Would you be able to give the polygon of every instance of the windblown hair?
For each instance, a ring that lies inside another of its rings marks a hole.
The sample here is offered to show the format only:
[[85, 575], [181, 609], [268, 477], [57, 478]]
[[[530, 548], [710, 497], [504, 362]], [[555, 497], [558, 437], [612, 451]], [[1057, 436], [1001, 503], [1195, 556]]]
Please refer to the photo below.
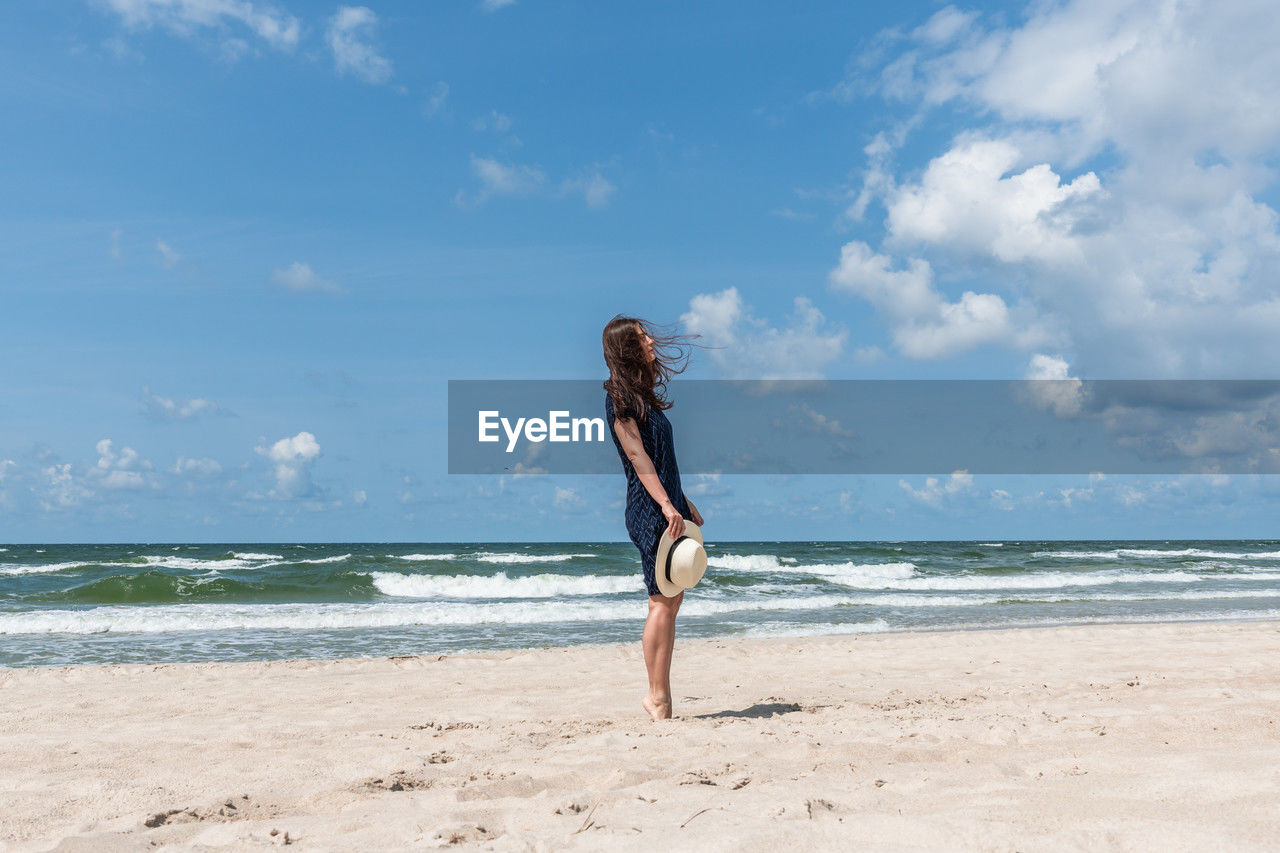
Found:
[[[666, 385], [669, 379], [687, 369], [690, 353], [685, 347], [698, 335], [659, 334], [654, 325], [635, 317], [616, 315], [606, 325], [602, 338], [604, 358], [611, 376], [602, 384], [612, 400], [616, 417], [631, 416], [643, 421], [651, 408], [666, 410], [674, 404], [665, 398]], [[641, 329], [654, 341], [654, 363], [647, 362], [641, 336]]]

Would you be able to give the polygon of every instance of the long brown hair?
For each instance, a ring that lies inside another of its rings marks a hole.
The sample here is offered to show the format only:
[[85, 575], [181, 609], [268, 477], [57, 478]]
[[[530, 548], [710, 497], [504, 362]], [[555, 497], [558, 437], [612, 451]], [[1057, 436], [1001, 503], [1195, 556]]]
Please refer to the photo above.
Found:
[[[604, 358], [611, 375], [602, 385], [612, 400], [616, 416], [622, 417], [626, 411], [641, 420], [645, 419], [650, 408], [666, 410], [674, 404], [665, 398], [667, 380], [687, 369], [690, 353], [685, 348], [697, 335], [659, 334], [654, 325], [638, 318], [617, 314], [605, 326], [602, 337]], [[654, 341], [654, 362], [647, 362], [642, 342], [641, 329]]]

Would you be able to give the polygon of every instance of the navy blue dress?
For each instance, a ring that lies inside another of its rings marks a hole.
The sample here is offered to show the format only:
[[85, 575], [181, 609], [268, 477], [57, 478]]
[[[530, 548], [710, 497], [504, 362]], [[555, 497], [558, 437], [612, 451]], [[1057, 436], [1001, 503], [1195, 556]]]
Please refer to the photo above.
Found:
[[[656, 582], [656, 548], [662, 534], [669, 526], [659, 506], [639, 479], [614, 429], [615, 415], [612, 399], [606, 391], [605, 400], [606, 420], [622, 463], [627, 482], [627, 497], [625, 521], [629, 536], [640, 552], [645, 584], [649, 595], [661, 595]], [[682, 489], [675, 453], [671, 423], [663, 411], [651, 408], [645, 421], [636, 421], [644, 448], [652, 462], [662, 485], [673, 505], [685, 519], [692, 521], [687, 501]], [[635, 415], [625, 410], [620, 416], [634, 419]]]

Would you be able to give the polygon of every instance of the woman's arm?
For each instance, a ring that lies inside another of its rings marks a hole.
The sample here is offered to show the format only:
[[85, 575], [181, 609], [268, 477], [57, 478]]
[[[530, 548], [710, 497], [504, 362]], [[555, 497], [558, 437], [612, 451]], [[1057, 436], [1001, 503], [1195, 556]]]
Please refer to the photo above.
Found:
[[637, 426], [634, 420], [629, 418], [615, 417], [614, 428], [622, 447], [633, 467], [640, 481], [658, 505], [668, 523], [668, 531], [673, 539], [684, 535], [684, 519], [676, 509], [667, 494], [645, 449]]

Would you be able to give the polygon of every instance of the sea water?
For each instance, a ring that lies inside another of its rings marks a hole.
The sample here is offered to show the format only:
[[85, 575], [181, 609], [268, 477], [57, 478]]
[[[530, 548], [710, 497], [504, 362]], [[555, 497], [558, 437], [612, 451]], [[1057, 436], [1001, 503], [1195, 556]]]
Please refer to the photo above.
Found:
[[[447, 543], [0, 545], [0, 666], [437, 654], [579, 644], [638, 642], [648, 608], [637, 553], [631, 542], [617, 543]], [[1108, 622], [1261, 619], [1280, 618], [1280, 540], [877, 542], [747, 542], [710, 544], [705, 580], [685, 595], [678, 622], [680, 637], [776, 636]]]

